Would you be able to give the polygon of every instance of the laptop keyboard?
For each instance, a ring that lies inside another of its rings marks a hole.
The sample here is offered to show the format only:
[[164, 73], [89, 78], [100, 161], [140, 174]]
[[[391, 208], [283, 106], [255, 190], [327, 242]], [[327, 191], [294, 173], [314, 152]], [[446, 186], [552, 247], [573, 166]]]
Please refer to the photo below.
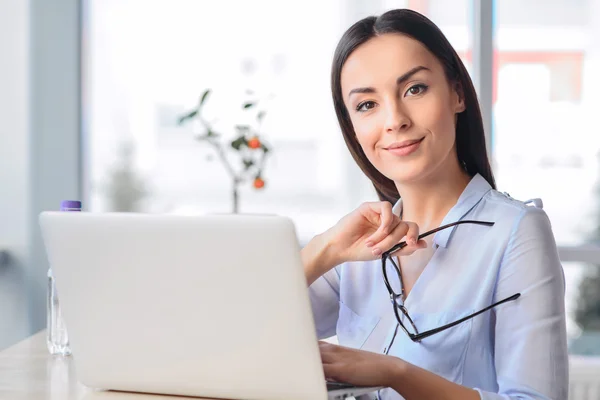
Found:
[[329, 391], [345, 389], [357, 387], [354, 385], [345, 383], [333, 382], [326, 382], [327, 384], [327, 390]]

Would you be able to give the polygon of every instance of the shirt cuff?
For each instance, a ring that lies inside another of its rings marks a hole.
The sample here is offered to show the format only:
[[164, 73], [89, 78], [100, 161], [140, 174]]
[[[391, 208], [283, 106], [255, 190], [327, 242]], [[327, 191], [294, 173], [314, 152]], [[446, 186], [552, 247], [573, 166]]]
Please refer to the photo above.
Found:
[[510, 397], [507, 395], [502, 395], [495, 393], [484, 391], [480, 389], [476, 388], [473, 389], [477, 391], [479, 395], [481, 400], [510, 400]]

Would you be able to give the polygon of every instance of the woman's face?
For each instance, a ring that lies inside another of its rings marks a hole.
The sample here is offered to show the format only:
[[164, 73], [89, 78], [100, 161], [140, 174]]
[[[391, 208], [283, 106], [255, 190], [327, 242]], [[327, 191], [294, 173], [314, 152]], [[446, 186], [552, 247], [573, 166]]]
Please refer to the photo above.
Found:
[[446, 79], [442, 65], [420, 42], [401, 34], [386, 34], [371, 39], [357, 48], [348, 58], [341, 71], [341, 83], [342, 93], [359, 143], [370, 162], [384, 175], [398, 184], [411, 182], [428, 177], [458, 162], [455, 147], [455, 128], [456, 114], [464, 111], [464, 102]]

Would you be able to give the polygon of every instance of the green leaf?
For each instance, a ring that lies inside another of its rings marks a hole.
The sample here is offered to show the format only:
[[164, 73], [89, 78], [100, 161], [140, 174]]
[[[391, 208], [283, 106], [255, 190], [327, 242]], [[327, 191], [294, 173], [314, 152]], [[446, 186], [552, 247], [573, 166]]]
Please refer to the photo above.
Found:
[[202, 96], [201, 97], [199, 105], [202, 106], [206, 100], [211, 91], [210, 89], [206, 89]]
[[241, 136], [231, 142], [231, 147], [234, 149], [239, 151], [241, 147], [246, 145], [246, 141], [244, 136]]
[[261, 148], [265, 154], [269, 152], [270, 150], [270, 148], [263, 144], [261, 144]]
[[243, 162], [245, 169], [245, 170], [249, 170], [255, 163], [253, 160], [249, 159], [244, 159]]
[[198, 113], [198, 109], [194, 110], [185, 115], [181, 116], [178, 120], [178, 124], [181, 125], [188, 120], [194, 118]]
[[206, 136], [211, 137], [215, 137], [219, 136], [219, 135], [210, 129], [208, 129], [207, 132]]
[[256, 104], [253, 102], [246, 102], [245, 104], [244, 102], [243, 109], [248, 109], [254, 106]]
[[264, 117], [266, 113], [264, 110], [262, 111], [260, 111], [257, 116], [257, 119], [260, 123]]

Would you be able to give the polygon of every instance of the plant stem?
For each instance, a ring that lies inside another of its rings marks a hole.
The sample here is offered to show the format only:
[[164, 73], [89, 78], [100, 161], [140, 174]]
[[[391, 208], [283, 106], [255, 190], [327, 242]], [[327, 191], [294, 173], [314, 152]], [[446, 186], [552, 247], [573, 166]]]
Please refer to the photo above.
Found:
[[233, 182], [233, 213], [236, 214], [239, 212], [239, 194], [238, 187], [242, 180], [238, 174], [236, 174], [233, 168], [229, 162], [221, 145], [218, 143], [211, 140], [207, 141], [213, 146], [231, 178]]
[[[225, 153], [221, 144], [217, 141], [213, 140], [209, 137], [206, 141], [214, 147], [227, 172], [230, 176], [232, 180], [233, 184], [232, 196], [233, 204], [233, 213], [236, 214], [239, 212], [239, 184], [245, 182], [243, 177], [245, 170], [243, 170], [239, 173], [236, 173], [234, 169], [231, 165]], [[199, 114], [199, 118], [201, 122], [208, 131], [210, 131], [210, 126]]]
[[211, 140], [207, 140], [215, 149], [218, 155], [225, 167], [228, 173], [233, 180], [234, 180], [238, 179], [238, 177], [226, 156], [225, 153], [220, 144]]
[[236, 180], [234, 180], [233, 187], [233, 213], [236, 214], [239, 212], [239, 204], [238, 185], [238, 181]]

